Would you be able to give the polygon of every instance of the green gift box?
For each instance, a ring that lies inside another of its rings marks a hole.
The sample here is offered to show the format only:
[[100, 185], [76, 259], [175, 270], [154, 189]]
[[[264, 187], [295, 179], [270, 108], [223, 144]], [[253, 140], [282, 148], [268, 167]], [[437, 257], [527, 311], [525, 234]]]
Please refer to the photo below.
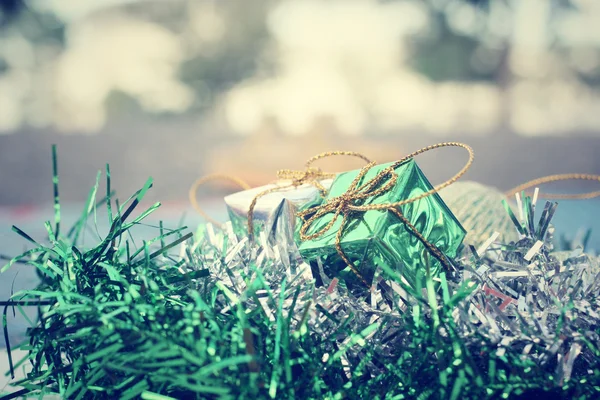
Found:
[[[384, 210], [351, 211], [348, 216], [339, 241], [342, 252], [369, 285], [376, 270], [381, 264], [399, 272], [411, 287], [424, 286], [423, 278], [426, 274], [425, 253], [430, 253], [427, 246], [395, 212]], [[395, 208], [421, 234], [424, 239], [448, 257], [455, 257], [466, 234], [465, 230], [438, 194], [434, 193], [416, 201]], [[320, 258], [328, 276], [341, 276], [346, 281], [362, 284], [356, 275], [341, 257], [336, 247], [338, 232], [344, 218], [342, 213], [336, 216], [335, 210], [324, 213], [314, 220], [304, 231], [307, 237], [322, 230], [333, 221], [333, 225], [319, 237], [300, 240], [300, 228], [310, 217], [313, 210], [318, 211], [318, 207], [302, 209], [307, 213], [299, 225], [296, 234], [300, 253], [305, 261], [310, 262]], [[434, 188], [411, 157], [393, 169], [398, 176], [396, 182], [387, 191], [363, 198], [353, 200], [352, 204], [359, 206], [388, 204], [414, 198]], [[337, 175], [322, 205], [338, 199], [347, 192], [362, 170], [355, 170]], [[372, 166], [360, 179], [354, 187], [362, 187], [395, 163]], [[437, 259], [428, 254], [430, 270], [433, 277], [439, 273], [442, 264]], [[391, 174], [388, 173], [371, 191], [379, 189], [389, 183]]]

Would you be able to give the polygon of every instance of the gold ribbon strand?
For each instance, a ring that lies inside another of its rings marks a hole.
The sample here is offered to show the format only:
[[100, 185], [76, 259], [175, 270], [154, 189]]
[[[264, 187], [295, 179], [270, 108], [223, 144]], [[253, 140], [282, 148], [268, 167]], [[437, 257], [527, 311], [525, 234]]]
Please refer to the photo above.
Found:
[[217, 226], [222, 224], [218, 221], [217, 221], [208, 215], [200, 206], [197, 199], [197, 191], [199, 187], [205, 184], [210, 181], [220, 181], [225, 180], [230, 181], [236, 184], [245, 190], [249, 190], [251, 188], [249, 184], [237, 177], [231, 175], [225, 174], [211, 174], [200, 178], [195, 181], [190, 188], [189, 193], [189, 198], [190, 202], [197, 212], [207, 220]]
[[[302, 226], [300, 230], [300, 239], [304, 241], [315, 239], [323, 235], [332, 228], [340, 214], [343, 218], [337, 232], [335, 246], [337, 252], [345, 263], [366, 286], [371, 287], [345, 254], [341, 246], [341, 241], [346, 224], [350, 216], [355, 213], [362, 213], [372, 210], [388, 210], [398, 217], [426, 247], [432, 255], [441, 262], [444, 267], [449, 268], [444, 256], [440, 250], [426, 239], [402, 214], [399, 207], [425, 198], [452, 184], [462, 177], [474, 162], [474, 154], [472, 148], [465, 144], [457, 142], [445, 142], [423, 148], [410, 154], [395, 162], [378, 173], [375, 177], [359, 186], [359, 183], [376, 163], [372, 162], [363, 167], [344, 194], [330, 199], [321, 205], [299, 212], [298, 216], [302, 219]], [[416, 197], [390, 203], [360, 205], [356, 203], [382, 194], [392, 189], [396, 184], [398, 177], [395, 169], [406, 161], [428, 151], [443, 147], [457, 147], [465, 149], [469, 156], [467, 163], [459, 172], [447, 181]], [[314, 222], [328, 213], [333, 213], [334, 215], [330, 222], [320, 230], [310, 235], [306, 233]]]
[[[600, 182], [600, 175], [586, 174], [572, 173], [570, 174], [562, 174], [552, 175], [532, 180], [516, 187], [506, 192], [505, 196], [510, 197], [524, 190], [539, 186], [539, 185], [543, 184], [569, 180], [587, 180]], [[592, 192], [577, 194], [564, 194], [540, 193], [539, 196], [550, 199], [591, 199], [600, 196], [600, 191], [594, 191]]]
[[327, 196], [327, 191], [320, 181], [326, 179], [334, 178], [337, 174], [325, 172], [318, 168], [313, 167], [313, 164], [320, 159], [337, 156], [349, 156], [359, 158], [369, 163], [372, 161], [358, 152], [346, 151], [329, 151], [317, 155], [310, 158], [305, 164], [305, 170], [296, 170], [284, 169], [277, 171], [277, 176], [278, 180], [290, 180], [291, 183], [284, 185], [279, 185], [261, 192], [254, 197], [247, 212], [248, 228], [248, 234], [251, 240], [254, 236], [254, 210], [259, 199], [268, 194], [299, 186], [303, 184], [311, 184], [318, 189], [322, 197]]

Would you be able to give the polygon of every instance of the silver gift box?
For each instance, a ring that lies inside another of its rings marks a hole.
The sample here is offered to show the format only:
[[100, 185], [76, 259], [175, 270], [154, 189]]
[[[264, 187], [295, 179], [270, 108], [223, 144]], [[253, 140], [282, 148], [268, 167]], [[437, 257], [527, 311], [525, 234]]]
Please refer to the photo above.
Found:
[[[263, 196], [258, 199], [253, 212], [254, 234], [258, 239], [263, 231], [268, 241], [272, 243], [278, 242], [289, 246], [294, 243], [294, 237], [296, 226], [296, 214], [299, 208], [308, 204], [319, 204], [322, 200], [321, 193], [314, 185], [306, 184], [295, 187], [284, 187], [291, 183], [288, 181], [281, 181], [274, 184], [267, 185], [236, 193], [225, 197], [224, 199], [234, 232], [239, 237], [248, 236], [248, 212], [251, 204], [255, 197], [266, 190], [277, 187], [282, 187], [280, 191], [270, 193]], [[329, 189], [334, 179], [325, 179], [318, 182], [326, 189]]]

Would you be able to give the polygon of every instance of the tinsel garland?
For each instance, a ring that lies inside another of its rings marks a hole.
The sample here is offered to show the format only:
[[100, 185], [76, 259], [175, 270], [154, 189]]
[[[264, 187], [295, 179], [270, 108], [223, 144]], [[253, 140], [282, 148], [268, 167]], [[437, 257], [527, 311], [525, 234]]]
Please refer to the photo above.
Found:
[[[438, 399], [527, 398], [535, 393], [582, 399], [600, 395], [599, 300], [600, 284], [598, 260], [579, 251], [553, 254], [551, 219], [557, 205], [546, 203], [538, 223], [534, 223], [535, 206], [525, 197], [519, 219], [508, 209], [521, 240], [506, 244], [486, 242], [478, 249], [468, 246], [452, 264], [454, 268], [433, 279], [427, 272], [427, 259], [423, 267], [425, 287], [409, 288], [395, 271], [385, 270], [392, 280], [377, 273], [372, 291], [350, 291], [336, 278], [320, 273], [323, 286], [316, 286], [313, 271], [324, 271], [321, 264], [310, 266], [303, 262], [295, 249], [269, 245], [263, 236], [254, 242], [234, 234], [229, 223], [218, 229], [210, 225], [201, 226], [193, 239], [182, 229], [165, 230], [135, 251], [126, 233], [159, 206], [154, 206], [127, 222], [151, 185], [150, 181], [125, 204], [114, 208], [109, 180], [107, 197], [96, 204], [106, 204], [112, 219], [110, 232], [95, 248], [81, 248], [78, 237], [95, 207], [96, 186], [78, 224], [64, 236], [59, 234], [59, 206], [56, 226], [47, 225], [51, 245], [44, 246], [15, 227], [16, 232], [35, 244], [35, 248], [12, 260], [7, 267], [24, 261], [35, 266], [43, 279], [37, 288], [16, 293], [4, 307], [38, 305], [40, 318], [28, 332], [28, 342], [20, 346], [30, 354], [14, 366], [31, 365], [26, 379], [13, 383], [21, 389], [2, 398], [55, 393], [62, 398], [143, 399], [233, 398], [362, 399]], [[9, 348], [8, 327], [4, 324], [4, 334]]]

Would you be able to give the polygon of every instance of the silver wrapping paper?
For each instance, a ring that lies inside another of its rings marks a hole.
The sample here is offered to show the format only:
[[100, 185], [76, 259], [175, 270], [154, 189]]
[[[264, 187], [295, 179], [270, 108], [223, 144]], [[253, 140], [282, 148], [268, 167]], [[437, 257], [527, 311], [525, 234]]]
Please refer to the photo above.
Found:
[[[290, 247], [294, 242], [294, 235], [296, 223], [296, 213], [299, 207], [311, 203], [319, 203], [322, 199], [320, 192], [314, 185], [306, 184], [295, 187], [285, 187], [290, 181], [281, 181], [276, 183], [255, 188], [230, 195], [224, 198], [232, 225], [233, 230], [238, 237], [248, 236], [248, 212], [253, 199], [262, 192], [277, 187], [283, 187], [280, 191], [270, 193], [259, 198], [253, 211], [254, 235], [259, 238], [263, 235], [269, 243], [282, 243]], [[327, 190], [331, 186], [333, 179], [327, 179], [318, 182]]]

